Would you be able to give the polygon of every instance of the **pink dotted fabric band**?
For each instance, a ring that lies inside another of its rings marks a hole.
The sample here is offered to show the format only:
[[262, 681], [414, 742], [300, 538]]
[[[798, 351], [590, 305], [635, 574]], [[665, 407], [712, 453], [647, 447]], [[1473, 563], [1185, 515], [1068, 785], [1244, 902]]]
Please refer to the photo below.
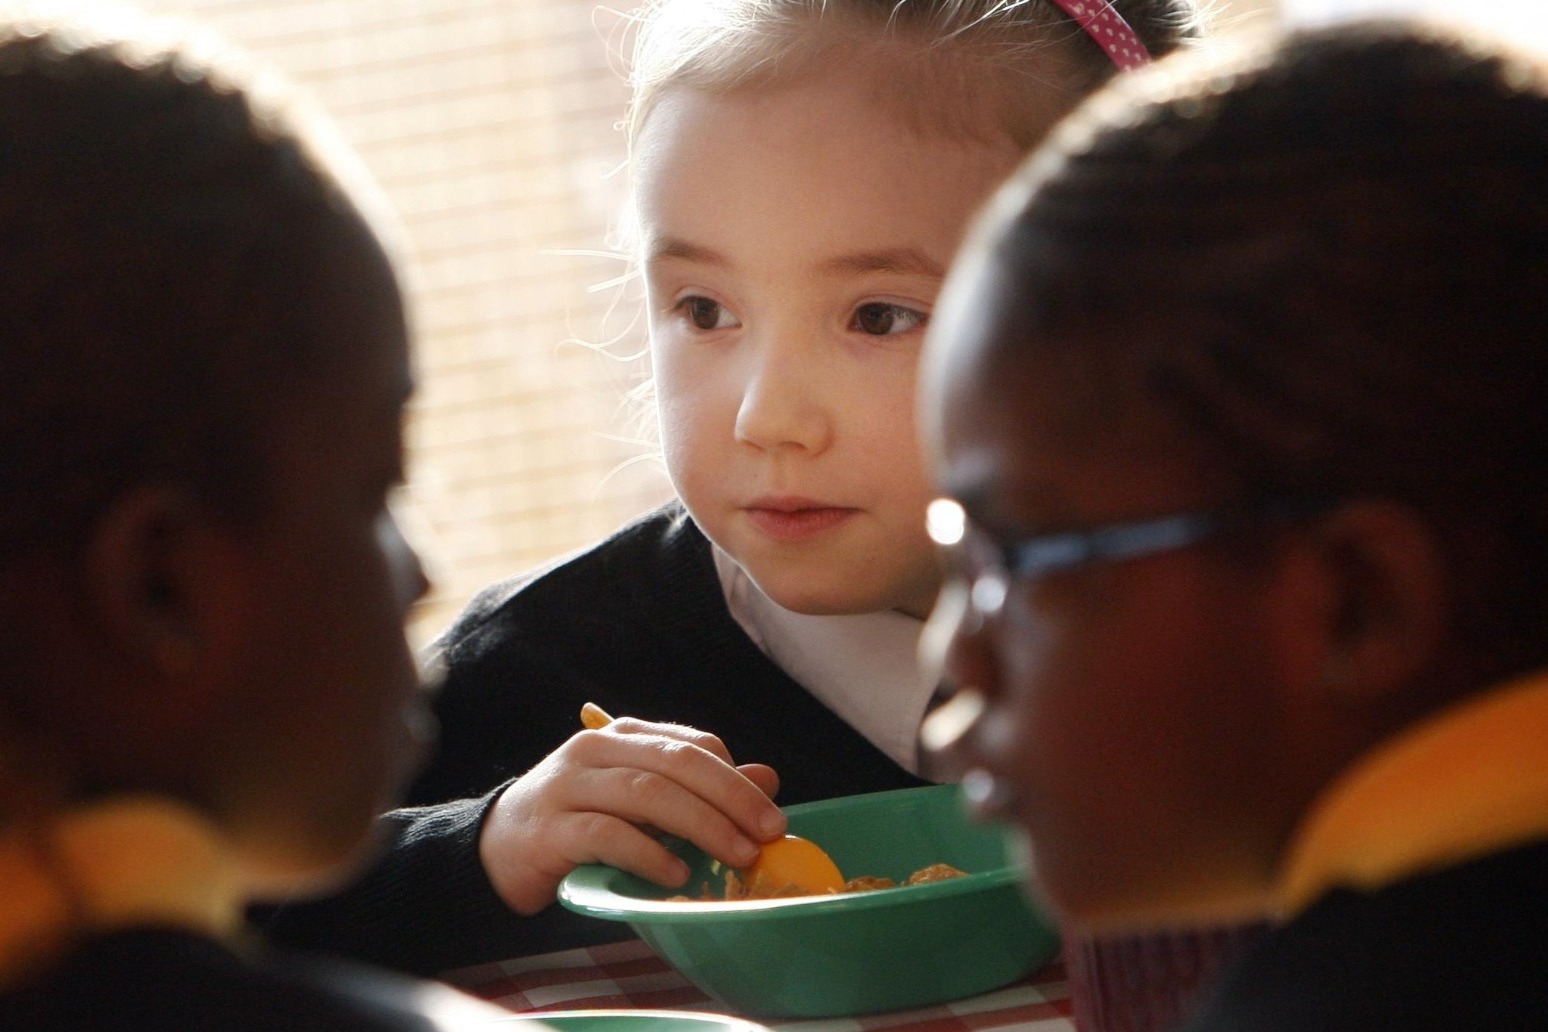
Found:
[[1111, 4], [1110, 0], [1054, 0], [1103, 50], [1119, 70], [1127, 70], [1149, 63], [1151, 59], [1149, 52], [1132, 28]]

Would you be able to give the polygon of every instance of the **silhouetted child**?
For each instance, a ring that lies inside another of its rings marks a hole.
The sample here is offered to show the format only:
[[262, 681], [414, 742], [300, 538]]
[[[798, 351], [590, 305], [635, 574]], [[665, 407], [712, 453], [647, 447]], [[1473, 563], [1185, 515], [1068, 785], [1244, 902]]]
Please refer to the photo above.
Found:
[[0, 271], [6, 309], [0, 345], [0, 821], [0, 1029], [417, 1030], [479, 1026], [501, 1013], [449, 990], [347, 967], [267, 957], [240, 929], [246, 901], [319, 890], [353, 869], [422, 750], [428, 719], [401, 621], [426, 584], [385, 503], [402, 476], [401, 411], [412, 386], [404, 317], [392, 264], [378, 239], [369, 199], [343, 153], [234, 67], [208, 59], [209, 45], [112, 38], [87, 22], [0, 21]]
[[931, 512], [958, 565], [937, 614], [959, 699], [930, 721], [928, 735], [973, 769], [965, 781], [982, 813], [1015, 821], [1027, 830], [1040, 889], [1070, 922], [1093, 930], [1127, 930], [1269, 912], [1279, 924], [1235, 969], [1196, 1029], [1544, 1029], [1548, 1018], [1548, 388], [1548, 69], [1540, 57], [1442, 28], [1375, 23], [1276, 40], [1219, 62], [1168, 61], [1093, 98], [999, 197], [946, 286], [927, 349], [923, 412], [941, 502]]

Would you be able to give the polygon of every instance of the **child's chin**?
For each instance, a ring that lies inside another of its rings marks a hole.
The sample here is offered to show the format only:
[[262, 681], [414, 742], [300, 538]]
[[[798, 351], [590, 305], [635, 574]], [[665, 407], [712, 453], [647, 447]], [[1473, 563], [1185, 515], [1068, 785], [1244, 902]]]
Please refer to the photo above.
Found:
[[846, 585], [799, 583], [786, 582], [777, 577], [760, 579], [754, 574], [754, 579], [764, 593], [783, 608], [803, 615], [822, 616], [855, 615], [896, 608], [889, 601]]

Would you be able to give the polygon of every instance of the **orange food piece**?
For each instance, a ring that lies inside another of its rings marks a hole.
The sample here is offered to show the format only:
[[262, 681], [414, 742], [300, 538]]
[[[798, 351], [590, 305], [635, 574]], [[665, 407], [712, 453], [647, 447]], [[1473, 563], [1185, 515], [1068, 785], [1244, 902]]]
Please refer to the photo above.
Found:
[[818, 845], [796, 836], [787, 835], [783, 839], [764, 846], [754, 864], [743, 870], [726, 870], [723, 888], [718, 892], [707, 882], [701, 885], [699, 897], [677, 894], [666, 899], [670, 902], [725, 902], [867, 892], [926, 883], [964, 876], [966, 872], [945, 863], [932, 864], [916, 871], [900, 884], [889, 877], [863, 876], [845, 880], [835, 862]]
[[965, 876], [965, 872], [953, 866], [942, 863], [937, 863], [918, 870], [911, 874], [904, 884], [911, 885], [923, 884]]
[[764, 844], [755, 863], [739, 872], [747, 898], [768, 898], [803, 894], [814, 895], [841, 892], [846, 882], [835, 862], [818, 845], [797, 836], [787, 835], [781, 839]]
[[846, 882], [843, 891], [847, 893], [856, 893], [876, 891], [898, 887], [896, 881], [890, 877], [880, 876], [860, 876]]

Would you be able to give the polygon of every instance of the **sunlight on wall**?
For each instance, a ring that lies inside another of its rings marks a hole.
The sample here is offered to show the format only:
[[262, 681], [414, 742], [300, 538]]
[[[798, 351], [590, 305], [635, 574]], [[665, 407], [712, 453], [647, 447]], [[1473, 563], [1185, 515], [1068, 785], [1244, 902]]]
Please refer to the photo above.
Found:
[[627, 94], [605, 38], [619, 23], [588, 0], [144, 0], [141, 9], [185, 17], [210, 28], [313, 93], [379, 181], [405, 225], [409, 248], [406, 276], [417, 330], [420, 390], [409, 423], [411, 483], [397, 508], [430, 562], [436, 590], [414, 621], [419, 644], [438, 631], [478, 588], [600, 538], [627, 518], [670, 496], [664, 476], [628, 438], [632, 421], [619, 406], [641, 367], [605, 357], [585, 345], [622, 333], [616, 353], [638, 350], [641, 335], [632, 331], [632, 298], [618, 287], [593, 289], [620, 277], [625, 263], [602, 254], [623, 201], [620, 120]]
[[[313, 93], [380, 183], [405, 224], [409, 247], [406, 275], [419, 339], [420, 390], [410, 421], [411, 481], [398, 510], [430, 560], [436, 589], [415, 620], [414, 639], [427, 642], [479, 588], [599, 539], [626, 519], [669, 497], [670, 486], [644, 446], [630, 441], [636, 420], [622, 400], [643, 373], [642, 364], [605, 357], [579, 342], [610, 341], [618, 356], [638, 351], [644, 341], [635, 319], [639, 300], [617, 282], [626, 264], [604, 254], [624, 200], [622, 132], [618, 132], [627, 97], [616, 52], [621, 18], [593, 0], [142, 0], [141, 9], [185, 17], [212, 29]], [[1213, 0], [1226, 28], [1268, 16], [1275, 0]], [[52, 8], [89, 6], [65, 0]]]

